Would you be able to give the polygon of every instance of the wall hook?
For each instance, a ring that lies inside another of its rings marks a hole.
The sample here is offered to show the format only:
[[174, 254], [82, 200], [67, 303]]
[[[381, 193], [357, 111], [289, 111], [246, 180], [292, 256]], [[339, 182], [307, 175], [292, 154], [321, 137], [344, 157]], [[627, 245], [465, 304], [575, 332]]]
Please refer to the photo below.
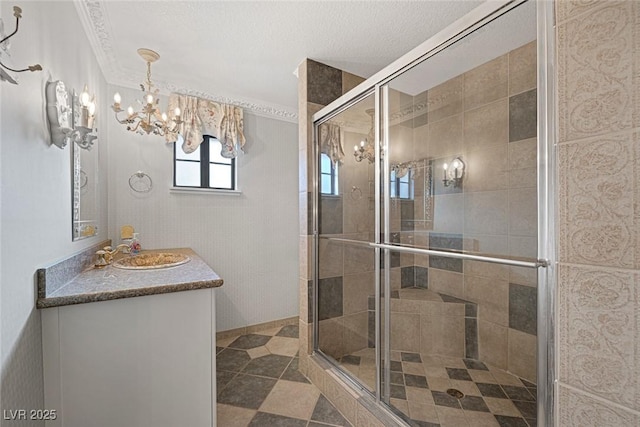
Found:
[[[16, 23], [15, 30], [10, 34], [0, 40], [0, 54], [3, 49], [8, 55], [9, 44], [6, 42], [18, 32], [19, 28], [19, 22], [21, 17], [22, 9], [17, 6], [13, 7], [14, 14], [13, 14], [16, 19]], [[36, 64], [23, 69], [15, 69], [6, 65], [0, 60], [0, 65], [2, 68], [12, 72], [17, 73], [28, 71], [35, 72], [43, 70], [40, 64]], [[8, 74], [5, 70], [0, 69], [0, 79], [4, 80], [17, 85], [17, 81]], [[4, 36], [3, 26], [0, 19], [0, 37]]]

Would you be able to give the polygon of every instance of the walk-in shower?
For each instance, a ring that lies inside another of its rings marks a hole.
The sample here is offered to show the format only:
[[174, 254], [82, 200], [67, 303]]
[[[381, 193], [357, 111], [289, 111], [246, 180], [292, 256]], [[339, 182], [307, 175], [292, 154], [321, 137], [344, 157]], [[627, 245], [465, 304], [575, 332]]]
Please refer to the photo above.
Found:
[[433, 39], [420, 57], [406, 58], [406, 65], [382, 72], [368, 80], [371, 85], [324, 108], [314, 116], [316, 170], [314, 184], [314, 349], [338, 368], [355, 386], [367, 391], [401, 419], [437, 425], [536, 425], [538, 413], [538, 293], [546, 265], [538, 244], [544, 210], [545, 189], [539, 188], [539, 130], [538, 61], [536, 3], [532, 1], [482, 8], [456, 23], [457, 30]]

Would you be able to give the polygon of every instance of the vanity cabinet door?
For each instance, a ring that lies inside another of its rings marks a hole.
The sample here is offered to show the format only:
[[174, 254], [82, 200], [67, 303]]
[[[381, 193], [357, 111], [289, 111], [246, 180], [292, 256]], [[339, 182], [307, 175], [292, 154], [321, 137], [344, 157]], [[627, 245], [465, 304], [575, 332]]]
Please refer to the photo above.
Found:
[[47, 408], [58, 409], [59, 419], [46, 426], [75, 427], [173, 427], [177, 426], [210, 427], [215, 425], [215, 337], [214, 291], [210, 289], [198, 290], [60, 307], [43, 310], [43, 322], [45, 369], [45, 404]]

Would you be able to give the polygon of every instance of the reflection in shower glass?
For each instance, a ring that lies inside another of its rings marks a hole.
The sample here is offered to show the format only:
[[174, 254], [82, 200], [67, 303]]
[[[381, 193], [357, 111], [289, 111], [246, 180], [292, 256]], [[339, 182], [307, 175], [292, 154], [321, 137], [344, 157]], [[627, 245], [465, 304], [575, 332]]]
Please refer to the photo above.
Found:
[[[388, 83], [388, 158], [390, 170], [389, 242], [417, 248], [508, 258], [535, 260], [537, 253], [537, 203], [536, 150], [537, 146], [536, 47], [536, 3], [528, 1], [394, 79]], [[536, 270], [440, 256], [391, 252], [389, 317], [390, 388], [383, 400], [407, 419], [449, 425], [536, 425]]]
[[[318, 233], [318, 349], [331, 358], [365, 388], [375, 391], [376, 367], [375, 355], [374, 294], [374, 250], [365, 244], [374, 238], [374, 165], [365, 154], [373, 151], [371, 111], [374, 106], [374, 96], [370, 95], [318, 127], [320, 154], [319, 158]], [[333, 240], [336, 238], [346, 239], [355, 243]]]

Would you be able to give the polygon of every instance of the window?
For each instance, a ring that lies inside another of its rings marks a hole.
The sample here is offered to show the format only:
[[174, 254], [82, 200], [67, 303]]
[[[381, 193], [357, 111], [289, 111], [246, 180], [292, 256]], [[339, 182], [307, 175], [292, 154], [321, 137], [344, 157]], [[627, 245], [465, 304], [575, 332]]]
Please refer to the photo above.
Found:
[[203, 141], [197, 149], [192, 153], [188, 154], [184, 153], [179, 143], [174, 144], [174, 187], [206, 188], [228, 190], [236, 190], [236, 159], [228, 159], [221, 156], [221, 144], [216, 138], [205, 135]]
[[320, 176], [321, 180], [320, 185], [320, 190], [321, 194], [330, 195], [339, 195], [338, 180], [338, 167], [331, 160], [327, 154], [322, 153], [320, 159]]
[[405, 199], [413, 199], [413, 181], [411, 178], [411, 170], [409, 170], [403, 177], [397, 178], [395, 170], [391, 172], [390, 181], [390, 197], [394, 198]]

